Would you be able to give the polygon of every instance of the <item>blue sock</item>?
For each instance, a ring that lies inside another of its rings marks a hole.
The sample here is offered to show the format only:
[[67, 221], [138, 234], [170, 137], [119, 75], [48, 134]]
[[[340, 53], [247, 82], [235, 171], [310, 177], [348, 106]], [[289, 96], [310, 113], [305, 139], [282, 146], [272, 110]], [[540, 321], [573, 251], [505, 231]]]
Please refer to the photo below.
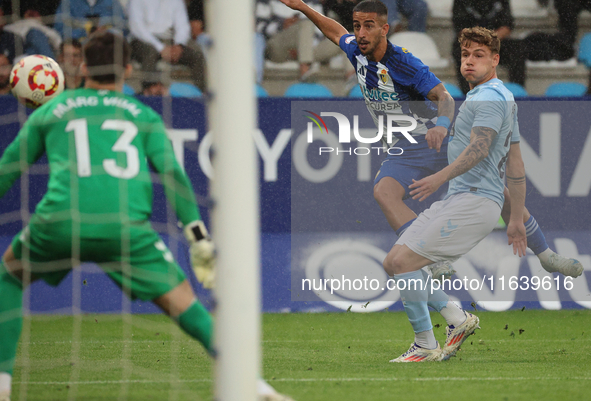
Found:
[[433, 279], [427, 272], [422, 269], [421, 268], [421, 272], [424, 280], [427, 284], [428, 298], [428, 306], [434, 309], [435, 311], [440, 312], [443, 308], [447, 306], [449, 299], [448, 295], [444, 291], [440, 289], [434, 290], [431, 289]]
[[[415, 333], [431, 330], [433, 327], [431, 323], [427, 302], [428, 302], [428, 293], [422, 272], [420, 270], [412, 272], [404, 273], [394, 275], [397, 286], [399, 289], [404, 308]], [[402, 287], [405, 289], [400, 289]]]
[[396, 231], [397, 236], [400, 237], [406, 230], [416, 219], [417, 218], [413, 218], [413, 219], [409, 221], [403, 225], [397, 230]]
[[534, 217], [530, 215], [530, 217], [525, 224], [527, 239], [527, 246], [537, 255], [549, 248], [544, 235]]

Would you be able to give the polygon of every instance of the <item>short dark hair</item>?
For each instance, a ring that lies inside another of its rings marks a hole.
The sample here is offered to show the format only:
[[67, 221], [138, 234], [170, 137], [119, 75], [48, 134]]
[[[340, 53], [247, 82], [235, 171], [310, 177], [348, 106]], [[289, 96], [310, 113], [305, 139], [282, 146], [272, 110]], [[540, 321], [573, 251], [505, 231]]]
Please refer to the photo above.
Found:
[[142, 89], [142, 92], [152, 87], [153, 86], [159, 85], [163, 85], [164, 84], [160, 81], [142, 81], [141, 85]]
[[124, 37], [120, 34], [109, 31], [102, 31], [94, 33], [90, 36], [84, 48], [84, 57], [88, 71], [88, 78], [103, 84], [116, 82], [123, 78], [126, 66], [130, 63], [130, 46]]
[[71, 45], [72, 46], [77, 49], [83, 50], [82, 49], [82, 45], [79, 40], [72, 38], [71, 38], [61, 42], [59, 48], [59, 54], [62, 54], [64, 50], [65, 46]]
[[377, 0], [363, 0], [354, 7], [353, 12], [375, 13], [379, 16], [383, 16], [387, 18], [388, 13], [388, 9], [381, 1]]
[[497, 35], [494, 31], [481, 27], [477, 26], [472, 28], [464, 28], [460, 33], [458, 40], [461, 46], [469, 46], [470, 43], [474, 42], [485, 46], [489, 48], [493, 54], [499, 54], [500, 50], [500, 41]]

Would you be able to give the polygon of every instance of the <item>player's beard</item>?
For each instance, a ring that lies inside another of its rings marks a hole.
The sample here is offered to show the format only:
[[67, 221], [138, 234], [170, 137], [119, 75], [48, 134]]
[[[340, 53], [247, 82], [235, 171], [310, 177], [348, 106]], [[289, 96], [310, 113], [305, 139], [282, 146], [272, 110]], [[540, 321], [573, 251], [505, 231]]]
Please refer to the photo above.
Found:
[[360, 50], [364, 56], [372, 58], [373, 54], [377, 48], [379, 44], [379, 39], [378, 41], [372, 42], [368, 42], [367, 49], [366, 47], [365, 52], [360, 49]]
[[6, 89], [9, 85], [10, 83], [9, 76], [0, 76], [0, 90]]

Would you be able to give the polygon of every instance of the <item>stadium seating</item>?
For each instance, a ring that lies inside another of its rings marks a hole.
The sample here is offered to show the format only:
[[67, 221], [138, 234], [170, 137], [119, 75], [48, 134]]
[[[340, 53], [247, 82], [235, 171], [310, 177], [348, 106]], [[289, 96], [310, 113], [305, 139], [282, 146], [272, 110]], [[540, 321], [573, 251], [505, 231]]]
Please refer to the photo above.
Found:
[[321, 84], [317, 83], [295, 83], [288, 87], [284, 95], [286, 97], [314, 98], [327, 97], [333, 97], [333, 95], [329, 89], [325, 86]]
[[460, 88], [456, 85], [452, 83], [447, 82], [443, 82], [444, 86], [446, 89], [454, 99], [461, 99], [465, 97], [465, 96]]
[[453, 0], [426, 0], [429, 8], [430, 17], [449, 19], [451, 19], [452, 13], [453, 4]]
[[135, 91], [131, 86], [126, 83], [124, 83], [123, 88], [123, 93], [126, 95], [134, 96], [135, 95]]
[[357, 98], [363, 98], [363, 94], [359, 85], [355, 85], [349, 92], [348, 95], [348, 97]]
[[509, 82], [507, 82], [503, 85], [515, 96], [513, 97], [518, 98], [526, 97], [529, 95], [528, 94], [525, 88], [521, 85], [517, 83]]
[[189, 83], [175, 82], [170, 85], [169, 92], [171, 97], [201, 97], [202, 95], [201, 91], [195, 86]]
[[578, 60], [583, 63], [584, 63], [586, 67], [591, 68], [591, 33], [587, 33], [582, 38], [579, 43], [578, 56]]
[[510, 0], [510, 5], [512, 13], [515, 18], [543, 18], [548, 16], [548, 9], [540, 6], [537, 0]]
[[584, 96], [587, 90], [587, 86], [583, 84], [575, 82], [558, 82], [550, 85], [547, 89], [545, 93], [546, 96], [555, 97], [579, 97]]
[[434, 41], [430, 36], [425, 33], [419, 32], [408, 32], [401, 32], [391, 35], [389, 39], [393, 44], [406, 48], [415, 56], [419, 58], [422, 62], [432, 68], [446, 68], [449, 64], [449, 60], [441, 57]]
[[269, 95], [267, 91], [259, 84], [257, 84], [256, 87], [256, 96], [259, 97], [268, 97]]

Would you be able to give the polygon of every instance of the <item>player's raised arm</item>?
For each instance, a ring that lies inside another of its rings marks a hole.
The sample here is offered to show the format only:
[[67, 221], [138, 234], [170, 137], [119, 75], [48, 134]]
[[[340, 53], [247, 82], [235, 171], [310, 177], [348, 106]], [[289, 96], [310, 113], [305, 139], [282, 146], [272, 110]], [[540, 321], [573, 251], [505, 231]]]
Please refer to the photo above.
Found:
[[514, 254], [521, 256], [525, 256], [527, 245], [526, 230], [523, 221], [523, 211], [525, 206], [526, 188], [525, 169], [520, 149], [519, 142], [511, 144], [509, 149], [506, 167], [506, 172], [507, 186], [510, 195], [511, 213], [511, 217], [507, 229], [508, 241], [509, 245], [513, 245]]
[[174, 208], [178, 218], [184, 226], [184, 234], [188, 242], [192, 266], [198, 281], [202, 283], [205, 288], [210, 288], [214, 287], [215, 273], [214, 267], [215, 257], [215, 247], [201, 218], [193, 188], [188, 177], [177, 161], [171, 144], [162, 122], [158, 116], [146, 129], [149, 133], [145, 142], [147, 157], [154, 168], [160, 175], [167, 199]]
[[439, 152], [443, 141], [448, 131], [454, 116], [455, 106], [454, 100], [445, 88], [443, 84], [441, 83], [430, 90], [427, 96], [428, 99], [437, 104], [438, 110], [438, 117], [436, 126], [428, 130], [425, 138], [430, 149], [435, 149]]
[[279, 0], [292, 9], [301, 12], [317, 26], [327, 38], [338, 46], [340, 38], [348, 32], [341, 24], [334, 20], [325, 16], [311, 8], [301, 0]]
[[462, 152], [452, 163], [437, 173], [417, 181], [413, 180], [413, 184], [408, 187], [414, 189], [409, 193], [415, 199], [423, 200], [436, 191], [440, 186], [454, 178], [467, 172], [487, 157], [492, 143], [498, 132], [491, 128], [478, 126], [472, 128], [469, 145]]

